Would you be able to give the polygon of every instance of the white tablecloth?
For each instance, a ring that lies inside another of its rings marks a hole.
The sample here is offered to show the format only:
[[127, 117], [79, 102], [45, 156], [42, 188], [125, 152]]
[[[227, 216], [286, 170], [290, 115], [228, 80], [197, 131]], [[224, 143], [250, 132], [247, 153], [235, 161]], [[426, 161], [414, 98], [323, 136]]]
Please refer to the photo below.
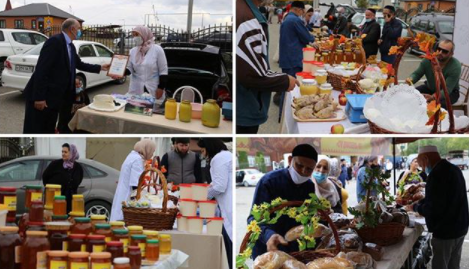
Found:
[[[350, 122], [347, 118], [339, 122], [297, 122], [293, 117], [293, 110], [291, 105], [293, 102], [293, 97], [297, 97], [301, 96], [300, 94], [299, 87], [295, 87], [293, 91], [286, 94], [286, 98], [284, 104], [284, 112], [282, 116], [282, 128], [281, 133], [288, 134], [331, 134], [331, 126], [338, 124], [342, 124], [345, 129], [345, 133], [352, 134], [369, 133], [369, 129], [367, 124], [355, 124]], [[335, 100], [338, 100], [340, 92], [333, 89], [332, 94]], [[345, 106], [342, 108], [345, 109]]]
[[173, 249], [170, 255], [161, 255], [159, 261], [157, 262], [153, 265], [145, 265], [141, 267], [144, 269], [170, 269], [185, 268], [189, 268], [188, 262], [189, 258], [189, 256], [183, 252], [182, 251]]

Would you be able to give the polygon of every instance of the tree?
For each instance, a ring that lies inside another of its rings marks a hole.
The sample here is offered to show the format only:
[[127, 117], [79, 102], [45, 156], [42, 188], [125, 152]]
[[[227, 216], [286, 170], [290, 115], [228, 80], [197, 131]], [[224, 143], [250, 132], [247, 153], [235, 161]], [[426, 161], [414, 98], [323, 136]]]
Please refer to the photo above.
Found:
[[368, 8], [369, 3], [368, 0], [357, 0], [356, 3], [357, 7], [360, 8]]

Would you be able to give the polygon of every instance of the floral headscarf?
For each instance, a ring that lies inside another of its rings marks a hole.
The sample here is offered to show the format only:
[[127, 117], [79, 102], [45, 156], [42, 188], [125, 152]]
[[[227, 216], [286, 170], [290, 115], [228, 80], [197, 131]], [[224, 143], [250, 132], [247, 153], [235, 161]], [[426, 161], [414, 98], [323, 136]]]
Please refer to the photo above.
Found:
[[70, 156], [68, 160], [63, 162], [63, 167], [66, 169], [73, 169], [75, 161], [77, 161], [79, 158], [79, 154], [75, 145], [74, 144], [70, 144]]
[[136, 32], [142, 37], [143, 42], [139, 47], [138, 45], [139, 50], [136, 56], [136, 60], [137, 64], [139, 64], [143, 63], [145, 55], [146, 55], [147, 51], [151, 48], [154, 43], [154, 38], [153, 34], [149, 28], [145, 26], [137, 26], [131, 31]]

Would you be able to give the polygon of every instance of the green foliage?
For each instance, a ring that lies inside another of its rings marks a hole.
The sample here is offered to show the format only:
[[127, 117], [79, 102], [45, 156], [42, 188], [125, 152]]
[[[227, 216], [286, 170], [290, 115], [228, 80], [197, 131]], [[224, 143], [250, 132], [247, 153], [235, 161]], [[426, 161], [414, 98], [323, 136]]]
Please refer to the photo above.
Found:
[[356, 3], [357, 7], [360, 8], [368, 8], [369, 4], [368, 0], [357, 0]]
[[438, 149], [441, 156], [446, 156], [449, 151], [458, 150], [469, 150], [469, 138], [434, 138], [432, 139], [421, 139], [407, 145], [407, 150], [402, 151], [402, 155], [407, 156], [411, 154], [415, 154], [418, 153], [418, 148], [421, 146], [431, 145], [435, 145]]

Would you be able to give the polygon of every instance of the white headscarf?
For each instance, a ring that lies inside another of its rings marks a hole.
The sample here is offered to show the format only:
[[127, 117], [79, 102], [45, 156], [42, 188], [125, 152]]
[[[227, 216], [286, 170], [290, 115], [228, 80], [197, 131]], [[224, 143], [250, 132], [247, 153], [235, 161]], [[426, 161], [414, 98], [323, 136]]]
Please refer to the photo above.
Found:
[[[315, 186], [315, 194], [320, 198], [324, 198], [328, 200], [331, 204], [332, 207], [335, 207], [340, 201], [340, 197], [338, 193], [335, 185], [328, 179], [323, 182], [324, 183], [318, 184], [314, 178], [312, 180]], [[323, 160], [327, 162], [329, 169], [328, 175], [326, 176], [329, 176], [331, 171], [331, 163], [330, 159], [326, 156], [319, 156], [317, 164], [318, 164]]]

